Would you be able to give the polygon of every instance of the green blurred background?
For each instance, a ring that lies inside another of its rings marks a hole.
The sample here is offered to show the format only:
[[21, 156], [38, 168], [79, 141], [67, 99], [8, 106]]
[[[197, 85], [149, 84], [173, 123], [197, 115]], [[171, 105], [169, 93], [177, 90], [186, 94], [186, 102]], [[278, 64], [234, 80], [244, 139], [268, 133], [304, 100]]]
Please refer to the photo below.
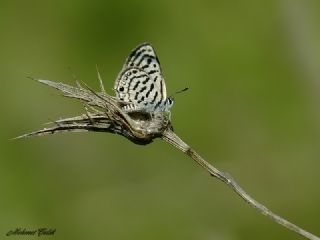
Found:
[[[154, 45], [161, 62], [169, 94], [187, 86], [191, 89], [177, 97], [171, 114], [176, 132], [205, 158], [217, 167], [230, 173], [253, 196], [274, 211], [315, 234], [320, 235], [320, 150], [319, 146], [320, 134], [320, 1], [275, 1], [211, 1], [207, 0], [191, 1], [96, 1], [16, 1], [0, 0], [0, 15], [1, 136], [0, 169], [0, 237], [4, 240], [6, 232], [19, 227], [33, 229], [45, 227], [58, 229], [52, 239], [210, 239], [301, 239], [250, 208], [223, 184], [212, 178], [186, 156], [159, 140], [147, 146], [134, 145], [121, 136], [99, 133], [72, 133], [15, 141], [7, 139], [41, 128], [50, 120], [78, 115], [83, 112], [83, 105], [73, 100], [61, 97], [59, 92], [30, 80], [27, 76], [74, 84], [70, 68], [81, 80], [98, 90], [95, 63], [99, 66], [106, 87], [109, 93], [126, 57], [135, 46], [146, 41]], [[9, 239], [27, 239], [18, 236]]]

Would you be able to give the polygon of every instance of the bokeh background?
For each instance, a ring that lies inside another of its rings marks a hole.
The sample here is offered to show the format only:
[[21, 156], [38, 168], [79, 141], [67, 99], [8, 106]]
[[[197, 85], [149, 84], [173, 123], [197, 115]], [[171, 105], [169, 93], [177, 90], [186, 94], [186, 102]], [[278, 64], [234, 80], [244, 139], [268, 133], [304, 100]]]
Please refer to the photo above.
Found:
[[[136, 146], [121, 136], [99, 133], [72, 133], [15, 141], [7, 139], [44, 127], [43, 123], [59, 118], [80, 115], [84, 110], [81, 104], [73, 100], [61, 97], [59, 92], [30, 80], [27, 76], [74, 84], [71, 71], [93, 88], [98, 89], [95, 65], [99, 66], [106, 87], [109, 93], [126, 57], [135, 46], [146, 41], [154, 45], [161, 62], [169, 94], [187, 86], [191, 89], [177, 96], [172, 112], [172, 119], [176, 132], [205, 158], [217, 167], [230, 173], [251, 195], [274, 211], [315, 234], [320, 235], [320, 150], [319, 146], [320, 134], [320, 2], [280, 0], [272, 1], [212, 1], [206, 0], [192, 1], [172, 0], [152, 1], [65, 1], [17, 1], [0, 0], [1, 149], [0, 158], [0, 234], [4, 240], [7, 232], [18, 227], [32, 229], [43, 227], [58, 229], [52, 239], [216, 239], [232, 240], [245, 239], [301, 239], [250, 208], [225, 185], [212, 178], [185, 155], [159, 140], [147, 146]], [[27, 239], [20, 235], [9, 239]]]

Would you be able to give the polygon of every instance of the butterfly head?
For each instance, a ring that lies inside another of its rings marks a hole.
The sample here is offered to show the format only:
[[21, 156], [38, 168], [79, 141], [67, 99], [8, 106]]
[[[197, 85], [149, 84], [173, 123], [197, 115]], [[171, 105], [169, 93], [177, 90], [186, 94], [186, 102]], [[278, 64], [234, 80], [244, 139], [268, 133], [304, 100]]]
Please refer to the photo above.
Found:
[[166, 100], [165, 105], [165, 111], [169, 111], [171, 107], [172, 107], [174, 103], [174, 99], [172, 97], [168, 97]]
[[174, 103], [174, 99], [173, 96], [177, 94], [185, 91], [189, 89], [187, 88], [185, 88], [181, 90], [174, 93], [167, 98], [165, 103], [165, 107], [166, 111], [169, 111], [171, 107], [172, 107]]

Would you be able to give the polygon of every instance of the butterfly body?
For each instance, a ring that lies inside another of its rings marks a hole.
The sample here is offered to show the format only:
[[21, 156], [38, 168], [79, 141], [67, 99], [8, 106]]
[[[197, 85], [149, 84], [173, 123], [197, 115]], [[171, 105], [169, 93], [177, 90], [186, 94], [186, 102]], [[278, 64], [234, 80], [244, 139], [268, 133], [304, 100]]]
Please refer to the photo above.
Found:
[[149, 113], [158, 112], [169, 112], [173, 104], [173, 100], [171, 98], [167, 98], [165, 82], [161, 70], [160, 63], [152, 46], [145, 42], [134, 49], [127, 59], [115, 83], [114, 88], [116, 92], [116, 97], [121, 101], [127, 103], [123, 108], [126, 112], [132, 112], [137, 111]]

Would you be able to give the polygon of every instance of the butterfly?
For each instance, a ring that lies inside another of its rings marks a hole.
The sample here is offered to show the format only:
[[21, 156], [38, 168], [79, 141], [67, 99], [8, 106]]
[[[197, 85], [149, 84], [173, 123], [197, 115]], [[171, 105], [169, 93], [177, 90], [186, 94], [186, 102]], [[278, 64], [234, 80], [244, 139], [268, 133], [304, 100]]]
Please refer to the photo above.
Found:
[[160, 63], [153, 47], [148, 43], [143, 43], [135, 48], [128, 57], [115, 82], [114, 89], [115, 90], [117, 99], [123, 102], [128, 103], [122, 108], [127, 112], [142, 112], [146, 113], [165, 112], [169, 112], [173, 104], [173, 99], [167, 96], [165, 82], [161, 70]]

